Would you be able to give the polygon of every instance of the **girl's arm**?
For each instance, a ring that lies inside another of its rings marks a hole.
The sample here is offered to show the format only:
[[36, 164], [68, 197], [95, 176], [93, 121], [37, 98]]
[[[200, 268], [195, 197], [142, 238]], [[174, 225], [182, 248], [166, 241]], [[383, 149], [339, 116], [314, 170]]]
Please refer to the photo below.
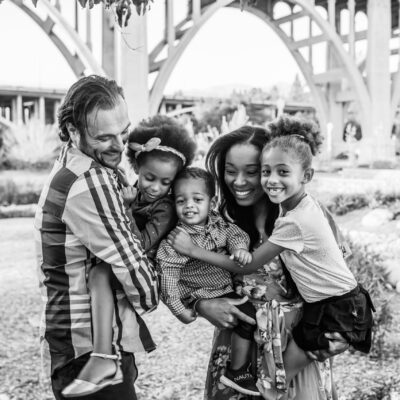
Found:
[[167, 241], [176, 251], [189, 257], [197, 259], [226, 270], [233, 273], [250, 274], [256, 271], [265, 264], [269, 262], [285, 249], [268, 241], [263, 244], [252, 253], [252, 261], [248, 264], [244, 266], [240, 266], [227, 255], [209, 251], [199, 247], [193, 243], [189, 235], [183, 230], [178, 227], [169, 234]]

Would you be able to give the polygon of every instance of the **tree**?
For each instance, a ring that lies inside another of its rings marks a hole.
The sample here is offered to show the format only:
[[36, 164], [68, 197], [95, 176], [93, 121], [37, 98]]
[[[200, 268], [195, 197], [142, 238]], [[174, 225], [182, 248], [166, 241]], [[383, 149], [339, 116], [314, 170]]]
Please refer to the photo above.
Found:
[[[150, 9], [150, 4], [155, 0], [77, 0], [84, 9], [87, 5], [91, 9], [95, 5], [103, 3], [106, 9], [112, 6], [115, 6], [118, 22], [120, 26], [127, 26], [129, 20], [132, 13], [132, 6], [134, 6], [139, 16], [145, 13], [147, 9]], [[254, 5], [258, 0], [239, 0], [242, 12], [246, 5]], [[35, 7], [36, 7], [38, 0], [31, 0]], [[0, 6], [3, 1], [4, 0], [0, 0]]]
[[303, 85], [300, 80], [299, 74], [295, 74], [295, 79], [293, 83], [291, 88], [289, 98], [290, 96], [290, 100], [294, 101], [301, 102], [305, 100], [305, 94]]

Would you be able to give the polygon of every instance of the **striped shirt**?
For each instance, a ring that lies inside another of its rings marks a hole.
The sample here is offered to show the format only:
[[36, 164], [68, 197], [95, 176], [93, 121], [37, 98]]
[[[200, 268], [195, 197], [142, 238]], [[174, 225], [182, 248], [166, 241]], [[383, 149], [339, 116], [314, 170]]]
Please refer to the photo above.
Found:
[[74, 147], [66, 144], [58, 157], [41, 194], [35, 218], [35, 236], [40, 287], [44, 305], [41, 327], [41, 344], [50, 351], [52, 372], [78, 357], [93, 350], [89, 292], [87, 284], [88, 271], [93, 266], [103, 261], [110, 265], [113, 273], [121, 286], [121, 290], [115, 290], [114, 336], [115, 344], [120, 350], [131, 352], [143, 350], [149, 351], [155, 348], [148, 329], [139, 315], [155, 308], [158, 302], [157, 279], [156, 274], [143, 251], [139, 242], [129, 229], [130, 222], [124, 210], [123, 201], [118, 188], [117, 178], [113, 171], [97, 163]]
[[[162, 299], [174, 315], [180, 315], [185, 309], [185, 303], [201, 298], [214, 298], [232, 292], [232, 277], [229, 272], [199, 260], [190, 258], [176, 252], [164, 239], [161, 243], [157, 253], [157, 266], [160, 277], [161, 293]], [[206, 226], [194, 225], [188, 225], [181, 222], [177, 224], [188, 232], [193, 242], [198, 246], [207, 250], [224, 254], [231, 254], [236, 248], [248, 249], [249, 243], [249, 236], [237, 226], [224, 220], [219, 214], [213, 211], [209, 216]]]

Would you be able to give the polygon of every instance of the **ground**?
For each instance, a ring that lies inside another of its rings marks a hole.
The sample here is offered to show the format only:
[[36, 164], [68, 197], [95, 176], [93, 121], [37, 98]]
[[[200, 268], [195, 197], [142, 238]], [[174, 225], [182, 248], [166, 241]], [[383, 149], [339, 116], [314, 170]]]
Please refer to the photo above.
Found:
[[[32, 217], [0, 220], [0, 300], [1, 306], [0, 353], [0, 400], [39, 400], [52, 399], [47, 380], [41, 375], [38, 336], [40, 298], [35, 268], [35, 264]], [[213, 330], [206, 320], [200, 319], [191, 325], [182, 325], [162, 304], [158, 310], [146, 317], [158, 346], [156, 351], [148, 355], [139, 354], [137, 358], [140, 373], [137, 385], [139, 400], [201, 400]], [[357, 387], [366, 387], [400, 375], [400, 360], [386, 356], [383, 361], [373, 360], [361, 355], [346, 353], [335, 358], [334, 374], [341, 400], [349, 399], [352, 391]], [[392, 334], [390, 340], [393, 344], [388, 347], [390, 353], [399, 340], [400, 296], [393, 291], [396, 329]], [[348, 223], [355, 217], [350, 213], [347, 218], [341, 217], [341, 223]]]

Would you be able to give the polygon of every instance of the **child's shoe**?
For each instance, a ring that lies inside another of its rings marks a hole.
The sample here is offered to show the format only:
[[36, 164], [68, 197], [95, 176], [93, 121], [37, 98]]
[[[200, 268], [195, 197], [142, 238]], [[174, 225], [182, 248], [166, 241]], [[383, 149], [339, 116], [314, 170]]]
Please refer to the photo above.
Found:
[[110, 376], [104, 378], [97, 383], [95, 383], [80, 379], [75, 379], [66, 387], [62, 391], [62, 395], [67, 398], [76, 397], [86, 396], [95, 393], [108, 386], [117, 384], [122, 383], [123, 379], [123, 375], [120, 366], [120, 361], [118, 355], [111, 355], [96, 353], [91, 353], [90, 357], [99, 357], [105, 359], [110, 359], [115, 361], [116, 370], [114, 374]]
[[257, 388], [255, 378], [246, 368], [242, 368], [237, 370], [227, 368], [224, 375], [220, 376], [220, 382], [229, 387], [241, 393], [248, 395], [256, 396], [260, 396], [260, 392]]

